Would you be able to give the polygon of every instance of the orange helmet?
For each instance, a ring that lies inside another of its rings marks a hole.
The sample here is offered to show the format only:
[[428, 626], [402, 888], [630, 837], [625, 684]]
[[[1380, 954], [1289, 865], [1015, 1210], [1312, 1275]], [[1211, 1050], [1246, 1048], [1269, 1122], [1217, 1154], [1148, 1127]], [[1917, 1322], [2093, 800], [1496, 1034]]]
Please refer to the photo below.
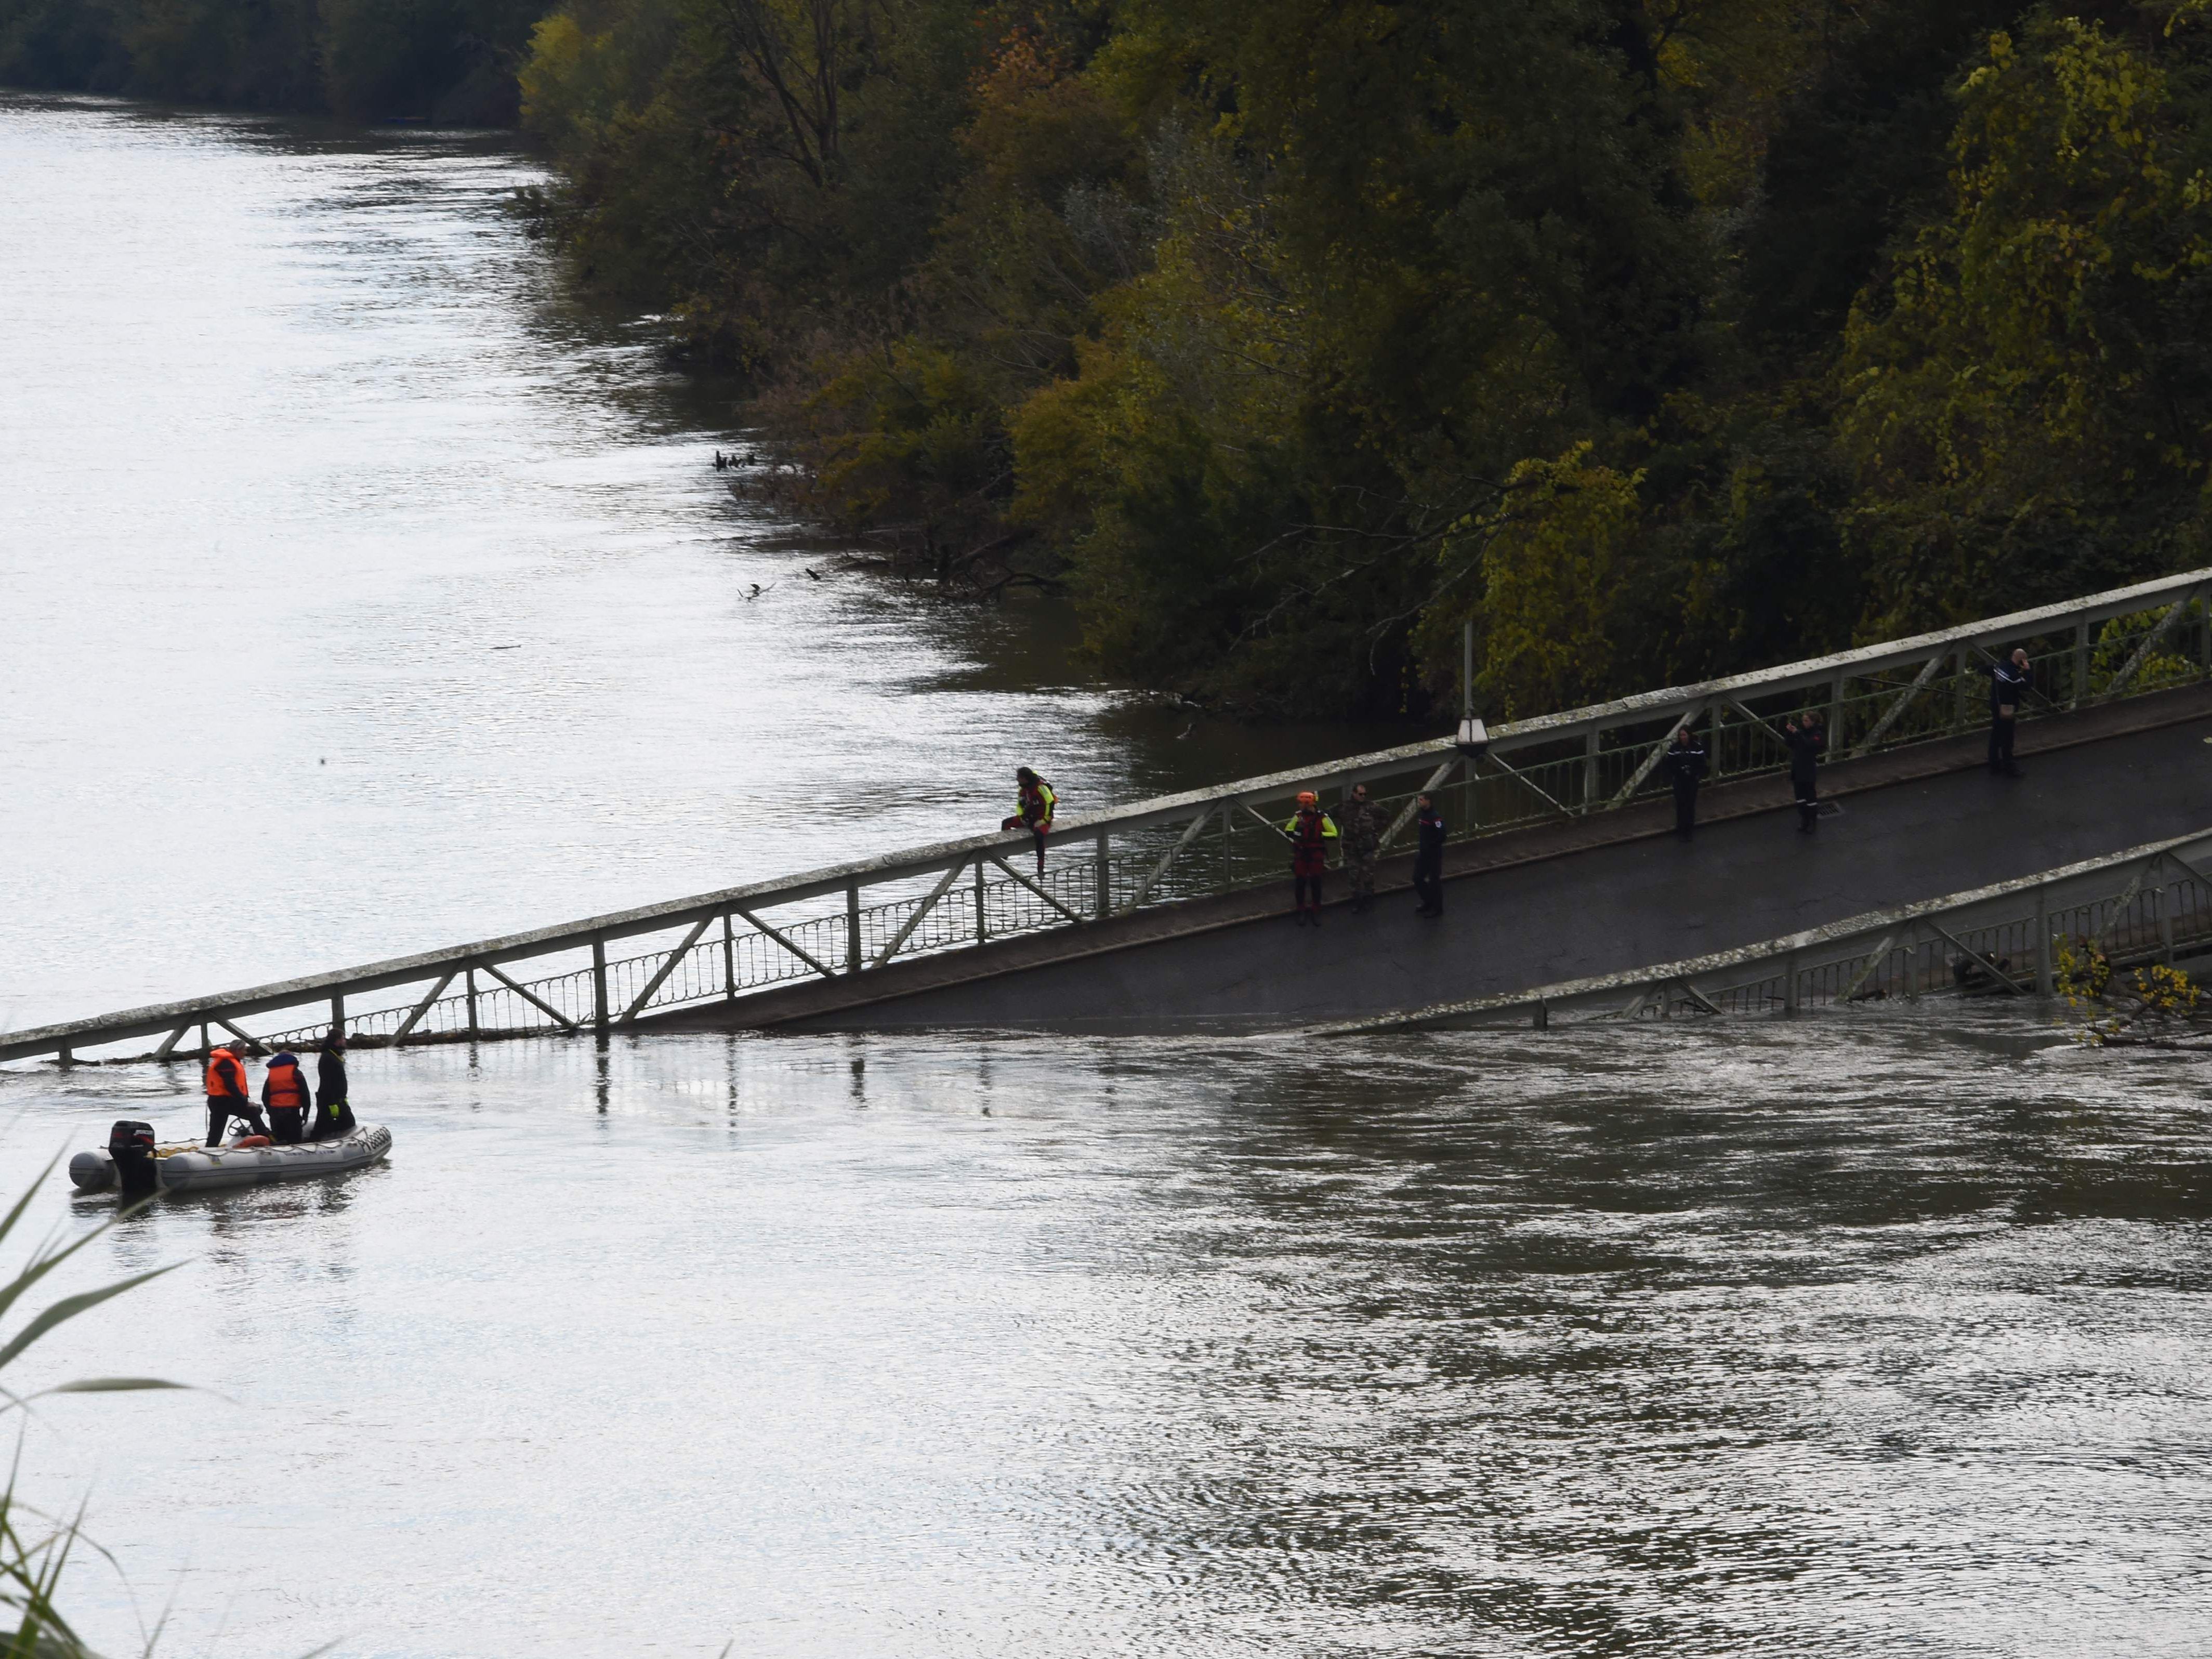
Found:
[[1299, 805], [1305, 806], [1317, 805], [1318, 797], [1316, 792], [1310, 790], [1299, 792], [1297, 799]]

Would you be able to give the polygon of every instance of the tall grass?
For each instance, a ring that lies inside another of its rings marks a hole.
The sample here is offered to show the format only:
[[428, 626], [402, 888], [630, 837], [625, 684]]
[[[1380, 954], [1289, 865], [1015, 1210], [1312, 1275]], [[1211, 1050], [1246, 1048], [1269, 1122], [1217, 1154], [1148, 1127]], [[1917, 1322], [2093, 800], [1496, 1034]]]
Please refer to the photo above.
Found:
[[[89, 1651], [59, 1609], [56, 1599], [64, 1570], [83, 1540], [81, 1513], [64, 1520], [49, 1516], [31, 1507], [17, 1492], [21, 1437], [15, 1459], [0, 1495], [0, 1659], [90, 1659]], [[181, 1386], [156, 1378], [98, 1377], [59, 1383], [25, 1395], [5, 1386], [7, 1368], [54, 1329], [112, 1298], [173, 1270], [166, 1266], [54, 1301], [0, 1340], [0, 1416], [27, 1411], [40, 1400], [59, 1395], [139, 1391]], [[51, 1237], [33, 1247], [23, 1266], [0, 1285], [0, 1330], [21, 1302], [46, 1277], [142, 1207], [128, 1206], [95, 1229], [64, 1246]], [[0, 1245], [12, 1237], [38, 1188], [60, 1162], [58, 1155], [0, 1221]]]

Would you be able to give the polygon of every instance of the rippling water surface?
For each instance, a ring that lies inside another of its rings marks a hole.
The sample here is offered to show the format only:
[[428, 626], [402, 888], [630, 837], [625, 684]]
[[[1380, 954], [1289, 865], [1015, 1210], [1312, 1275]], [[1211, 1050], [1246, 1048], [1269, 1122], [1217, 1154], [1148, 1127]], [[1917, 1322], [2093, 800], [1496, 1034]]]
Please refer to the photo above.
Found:
[[352, 131], [0, 94], [0, 447], [6, 493], [0, 532], [8, 633], [0, 657], [0, 1030], [228, 988], [683, 896], [994, 826], [1012, 806], [1012, 766], [1026, 760], [1052, 775], [1071, 810], [1355, 748], [1367, 735], [1326, 729], [1257, 736], [1117, 696], [1067, 664], [1066, 629], [1030, 605], [990, 615], [949, 609], [842, 567], [820, 543], [732, 500], [710, 456], [738, 445], [729, 397], [660, 368], [654, 326], [581, 307], [507, 204], [543, 171], [499, 137]]
[[[605, 1654], [790, 1655], [2202, 1654], [2211, 1510], [2211, 1121], [2193, 1063], [2055, 1052], [2033, 1020], [1899, 1012], [1708, 1029], [1474, 1036], [1373, 1043], [764, 1039], [536, 1043], [362, 1056], [356, 1092], [398, 1134], [389, 1166], [325, 1187], [166, 1203], [98, 1245], [81, 1279], [171, 1261], [186, 1267], [83, 1322], [46, 1371], [156, 1369], [212, 1393], [62, 1403], [27, 1443], [42, 1491], [91, 1482], [93, 1522], [148, 1618], [174, 1605], [166, 1651], [235, 1655]], [[5, 1080], [9, 1168], [126, 1110], [183, 1127], [188, 1081], [145, 1070]], [[79, 1592], [119, 1648], [136, 1628], [115, 1577], [102, 1569]], [[34, 1220], [74, 1229], [100, 1210], [47, 1182]]]
[[[1067, 1656], [2203, 1654], [2212, 1589], [2209, 1114], [2194, 1062], [2057, 1048], [2040, 1017], [1956, 1006], [1722, 1026], [1341, 1042], [683, 1038], [362, 1054], [355, 1093], [398, 1141], [388, 1166], [318, 1187], [163, 1203], [94, 1245], [58, 1290], [170, 1261], [180, 1270], [64, 1328], [9, 1382], [154, 1370], [203, 1393], [53, 1401], [27, 1431], [25, 1486], [56, 1504], [83, 1493], [114, 1568], [86, 1559], [69, 1596], [111, 1656], [168, 1612], [164, 1654], [383, 1656]], [[656, 368], [648, 328], [578, 307], [500, 203], [536, 169], [496, 139], [344, 132], [77, 100], [0, 98], [6, 649], [0, 652], [0, 1026], [215, 988], [720, 885], [994, 821], [1012, 759], [1038, 759], [1079, 805], [1348, 745], [1354, 733], [1234, 734], [1145, 707], [1068, 669], [1050, 615], [975, 617], [927, 608], [729, 500], [705, 459], [732, 441], [726, 399]], [[0, 1072], [0, 1200], [121, 1115], [191, 1130], [193, 1077], [153, 1068]], [[73, 1236], [109, 1210], [43, 1182], [28, 1224]]]

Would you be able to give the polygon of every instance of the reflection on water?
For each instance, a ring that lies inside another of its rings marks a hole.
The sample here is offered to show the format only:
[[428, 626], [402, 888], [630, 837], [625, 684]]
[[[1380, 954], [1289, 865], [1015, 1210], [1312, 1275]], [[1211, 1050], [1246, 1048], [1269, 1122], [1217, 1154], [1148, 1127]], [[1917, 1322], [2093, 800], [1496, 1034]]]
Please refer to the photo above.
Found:
[[[345, 1655], [758, 1654], [2192, 1654], [2203, 1651], [2212, 1122], [2191, 1061], [2055, 1052], [2033, 1016], [1952, 1007], [1939, 1024], [1905, 1009], [1729, 1026], [1401, 1039], [1370, 1043], [687, 1038], [364, 1054], [357, 1092], [398, 1134], [389, 1166], [331, 1186], [167, 1203], [97, 1249], [82, 1279], [178, 1259], [191, 1265], [85, 1324], [46, 1372], [158, 1368], [216, 1395], [66, 1403], [28, 1443], [41, 1491], [94, 1479], [94, 1520], [146, 1609], [176, 1602], [169, 1651], [285, 1655], [335, 1638]], [[110, 1072], [0, 1085], [10, 1169], [131, 1111], [181, 1125], [189, 1079]], [[128, 1638], [131, 1615], [110, 1577], [83, 1576], [98, 1634]], [[34, 1220], [75, 1228], [100, 1211], [49, 1181]]]
[[1373, 735], [1332, 729], [1255, 734], [1112, 692], [1070, 664], [1065, 618], [936, 607], [915, 592], [853, 573], [726, 490], [710, 456], [735, 444], [728, 392], [662, 370], [652, 325], [580, 307], [504, 204], [540, 169], [495, 137], [358, 131], [0, 94], [0, 337], [9, 378], [0, 415], [9, 500], [0, 526], [9, 638], [0, 657], [0, 759], [10, 791], [0, 823], [0, 1029], [221, 989], [653, 902], [994, 825], [1010, 810], [1014, 763], [1046, 770], [1070, 810], [1356, 747]]

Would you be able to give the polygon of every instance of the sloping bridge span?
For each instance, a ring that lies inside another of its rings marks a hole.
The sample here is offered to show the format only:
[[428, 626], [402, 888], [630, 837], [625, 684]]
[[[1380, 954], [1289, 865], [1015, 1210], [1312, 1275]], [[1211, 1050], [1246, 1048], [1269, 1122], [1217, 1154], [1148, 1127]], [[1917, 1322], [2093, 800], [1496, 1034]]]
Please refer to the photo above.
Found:
[[[1056, 829], [1045, 874], [1032, 872], [1025, 834], [987, 835], [359, 967], [0, 1035], [0, 1059], [177, 1058], [228, 1037], [259, 1048], [313, 1042], [340, 1020], [363, 1045], [661, 1029], [978, 1025], [1134, 1030], [1292, 1024], [1370, 1016], [1607, 974], [2027, 874], [2212, 823], [2199, 728], [2212, 716], [2212, 569], [1778, 668], [1498, 726], [1479, 759], [1440, 739], [1133, 804]], [[1300, 787], [1334, 797], [1365, 781], [1391, 815], [1386, 853], [1401, 848], [1416, 790], [1436, 790], [1454, 827], [1445, 922], [1424, 928], [1389, 894], [1410, 877], [1402, 855], [1385, 862], [1381, 908], [1301, 933], [1288, 925], [1279, 821]], [[1800, 839], [1771, 816], [1789, 801], [1777, 720], [1808, 707], [1824, 712], [1832, 736], [1823, 791], [1843, 797], [1845, 815]], [[2031, 651], [2036, 682], [2020, 732], [2027, 781], [1990, 780], [1979, 771], [1988, 661], [2018, 644]], [[1714, 757], [1705, 829], [1688, 848], [1673, 842], [1656, 759], [1676, 728], [1695, 722]]]

